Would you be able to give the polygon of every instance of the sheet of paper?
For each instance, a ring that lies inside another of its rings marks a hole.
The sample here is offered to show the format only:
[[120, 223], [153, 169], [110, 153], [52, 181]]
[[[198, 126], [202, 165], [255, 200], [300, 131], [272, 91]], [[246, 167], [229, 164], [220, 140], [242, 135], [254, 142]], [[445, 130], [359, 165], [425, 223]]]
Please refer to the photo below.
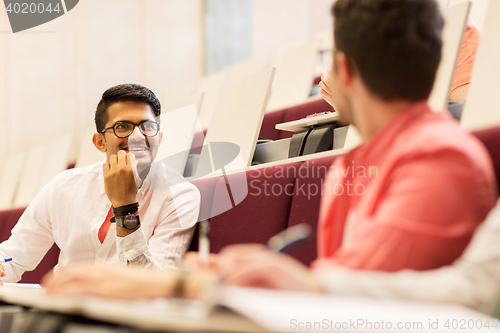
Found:
[[[261, 289], [229, 287], [221, 300], [222, 304], [244, 315], [270, 330], [284, 332], [302, 331], [329, 332], [379, 332], [383, 331], [426, 332], [443, 332], [464, 331], [470, 332], [483, 331], [499, 331], [498, 322], [494, 318], [458, 305], [418, 302], [402, 300], [347, 296], [340, 296], [301, 292], [274, 291]], [[489, 323], [489, 330], [483, 327]], [[491, 326], [496, 324], [497, 328]]]
[[8, 283], [4, 282], [3, 285], [5, 287], [25, 288], [40, 288], [42, 287], [38, 284], [19, 283]]

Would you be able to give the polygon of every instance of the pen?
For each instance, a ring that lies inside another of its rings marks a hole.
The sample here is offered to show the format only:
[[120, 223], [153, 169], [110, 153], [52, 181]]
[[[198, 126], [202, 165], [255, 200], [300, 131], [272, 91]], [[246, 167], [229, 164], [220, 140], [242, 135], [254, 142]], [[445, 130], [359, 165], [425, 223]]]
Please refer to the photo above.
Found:
[[[269, 239], [267, 243], [267, 248], [272, 251], [286, 253], [290, 251], [307, 240], [311, 234], [311, 227], [304, 223], [283, 230]], [[202, 298], [208, 306], [212, 306], [216, 304], [220, 298], [221, 290], [225, 283], [225, 276], [221, 275], [205, 292]], [[201, 250], [202, 230], [200, 230], [200, 252], [199, 256], [201, 262]], [[207, 232], [208, 234], [208, 230], [203, 230]], [[204, 221], [208, 223], [208, 221]]]
[[271, 250], [276, 252], [280, 252], [287, 253], [299, 245], [308, 240], [311, 234], [311, 227], [304, 223], [285, 229], [268, 240], [267, 247]]
[[200, 266], [205, 267], [207, 266], [208, 262], [210, 249], [210, 245], [208, 236], [210, 227], [209, 221], [207, 220], [203, 220], [205, 221], [200, 222], [199, 237], [199, 262]]
[[0, 263], [6, 263], [12, 261], [12, 258], [8, 258], [4, 259], [0, 259]]

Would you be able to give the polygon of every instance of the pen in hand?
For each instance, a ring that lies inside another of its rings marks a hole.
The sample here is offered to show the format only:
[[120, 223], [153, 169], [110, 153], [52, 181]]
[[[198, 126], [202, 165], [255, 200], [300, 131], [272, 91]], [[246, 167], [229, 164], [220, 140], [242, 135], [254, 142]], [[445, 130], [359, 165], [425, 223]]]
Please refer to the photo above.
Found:
[[[267, 243], [267, 248], [272, 251], [276, 252], [287, 253], [294, 249], [308, 240], [311, 235], [311, 228], [309, 225], [302, 223], [284, 230], [269, 239]], [[212, 305], [216, 304], [221, 296], [221, 289], [225, 284], [225, 276], [220, 275], [218, 279], [205, 292], [202, 298], [206, 303], [208, 305]]]
[[207, 267], [210, 254], [210, 247], [209, 236], [210, 224], [208, 220], [205, 220], [200, 222], [199, 235], [199, 253], [198, 251], [199, 257], [199, 261], [200, 267]]
[[[3, 263], [7, 263], [12, 261], [12, 258], [6, 258], [4, 259], [0, 259], [0, 266]], [[3, 268], [0, 271], [0, 277], [4, 277], [5, 276], [5, 272], [3, 266], [1, 266]], [[1, 280], [0, 282], [0, 286], [2, 284]]]
[[286, 229], [277, 234], [268, 240], [267, 247], [271, 250], [276, 252], [280, 252], [287, 253], [303, 243], [308, 240], [311, 234], [311, 228], [309, 225], [302, 223]]

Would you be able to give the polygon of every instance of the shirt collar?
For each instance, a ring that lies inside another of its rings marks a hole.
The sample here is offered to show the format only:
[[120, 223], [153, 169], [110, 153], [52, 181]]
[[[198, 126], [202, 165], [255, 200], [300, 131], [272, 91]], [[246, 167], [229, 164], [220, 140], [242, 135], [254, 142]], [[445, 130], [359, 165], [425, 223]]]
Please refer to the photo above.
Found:
[[344, 159], [346, 163], [362, 163], [375, 163], [391, 149], [387, 149], [396, 142], [398, 137], [409, 130], [414, 126], [421, 126], [423, 121], [427, 118], [432, 117], [439, 117], [446, 118], [445, 112], [433, 112], [430, 108], [427, 101], [421, 101], [410, 105], [408, 108], [397, 115], [386, 125], [373, 136], [369, 141], [365, 142], [345, 155]]
[[394, 139], [402, 131], [413, 124], [418, 123], [417, 119], [425, 117], [429, 114], [435, 114], [430, 108], [427, 100], [413, 103], [405, 110], [396, 115], [393, 119], [374, 135], [371, 139], [364, 143], [358, 149], [362, 151], [371, 150], [371, 147], [378, 146], [380, 142]]

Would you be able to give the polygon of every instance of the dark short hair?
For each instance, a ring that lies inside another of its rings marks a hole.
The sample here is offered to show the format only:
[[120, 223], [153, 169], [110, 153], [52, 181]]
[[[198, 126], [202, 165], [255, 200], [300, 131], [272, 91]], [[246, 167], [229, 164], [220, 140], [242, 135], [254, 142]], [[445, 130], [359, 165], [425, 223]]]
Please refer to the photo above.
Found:
[[155, 117], [159, 117], [161, 113], [161, 105], [157, 97], [152, 91], [145, 87], [137, 84], [122, 84], [109, 88], [104, 92], [100, 101], [97, 106], [95, 114], [95, 122], [96, 128], [99, 133], [104, 129], [108, 119], [108, 115], [107, 111], [110, 105], [117, 102], [123, 102], [146, 103], [150, 105], [154, 113]]
[[338, 0], [333, 6], [335, 49], [346, 54], [350, 69], [355, 73], [359, 75], [371, 93], [385, 100], [406, 100], [415, 101], [427, 99], [432, 89], [436, 73], [441, 57], [442, 38], [441, 34], [444, 22], [437, 3], [433, 0]]

